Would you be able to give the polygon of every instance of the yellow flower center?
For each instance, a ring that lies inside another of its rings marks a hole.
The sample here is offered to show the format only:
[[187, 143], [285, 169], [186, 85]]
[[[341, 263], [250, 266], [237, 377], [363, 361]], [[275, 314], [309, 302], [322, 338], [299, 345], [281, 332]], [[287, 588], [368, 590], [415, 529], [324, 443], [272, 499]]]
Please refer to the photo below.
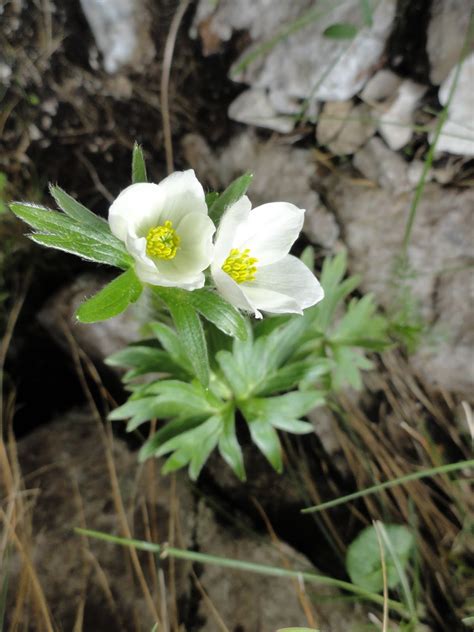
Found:
[[167, 220], [164, 224], [150, 229], [146, 237], [146, 254], [150, 257], [154, 257], [167, 260], [173, 259], [176, 255], [177, 250], [180, 244], [180, 239], [175, 230], [173, 229], [171, 221]]
[[222, 266], [222, 270], [234, 279], [238, 284], [249, 281], [254, 281], [257, 269], [255, 265], [258, 261], [258, 259], [249, 256], [250, 250], [246, 249], [241, 253], [239, 249], [234, 248], [230, 251], [229, 255]]

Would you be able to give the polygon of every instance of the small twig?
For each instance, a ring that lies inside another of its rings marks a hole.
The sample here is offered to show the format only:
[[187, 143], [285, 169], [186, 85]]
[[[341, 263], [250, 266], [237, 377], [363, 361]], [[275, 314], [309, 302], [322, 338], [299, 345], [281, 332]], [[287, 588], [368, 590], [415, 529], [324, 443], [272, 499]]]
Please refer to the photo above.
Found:
[[169, 108], [169, 84], [171, 68], [175, 44], [179, 26], [190, 3], [190, 0], [181, 0], [180, 4], [172, 20], [165, 45], [163, 61], [163, 68], [161, 78], [160, 99], [166, 158], [167, 168], [168, 174], [172, 173], [174, 169], [172, 139]]

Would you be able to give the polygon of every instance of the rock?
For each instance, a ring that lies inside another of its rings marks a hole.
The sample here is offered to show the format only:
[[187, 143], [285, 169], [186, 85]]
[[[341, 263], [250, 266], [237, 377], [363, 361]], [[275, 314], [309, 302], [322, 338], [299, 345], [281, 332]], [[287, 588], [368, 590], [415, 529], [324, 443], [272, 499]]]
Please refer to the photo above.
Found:
[[[133, 571], [127, 550], [116, 545], [75, 535], [74, 527], [82, 526], [115, 535], [123, 535], [122, 523], [116, 510], [103, 433], [100, 424], [85, 410], [73, 410], [18, 441], [18, 458], [26, 486], [21, 495], [35, 501], [23, 504], [22, 527], [27, 531], [27, 518], [32, 510], [32, 531], [27, 534], [17, 526], [17, 532], [28, 544], [28, 553], [57, 629], [72, 630], [83, 605], [83, 630], [152, 630], [154, 618]], [[174, 541], [176, 546], [222, 557], [319, 573], [303, 555], [284, 543], [274, 544], [268, 536], [252, 534], [247, 517], [233, 507], [231, 524], [209, 508], [203, 498], [195, 499], [185, 472], [178, 472], [173, 478], [160, 475], [153, 460], [138, 468], [136, 458], [119, 439], [109, 444], [115, 467], [119, 492], [133, 537], [157, 542]], [[313, 595], [324, 598], [312, 607], [319, 625], [330, 632], [349, 632], [367, 620], [362, 606], [344, 601], [337, 589], [309, 584], [206, 564], [193, 566], [207, 597], [203, 597], [191, 572], [190, 562], [176, 559], [172, 576], [168, 573], [169, 563], [162, 559], [169, 613], [175, 607], [179, 622], [188, 629], [215, 632], [222, 630], [218, 616], [229, 630], [275, 630], [282, 626], [307, 625], [303, 603]], [[37, 614], [28, 569], [14, 550], [8, 560], [9, 587], [6, 626], [16, 614], [14, 605], [20, 585], [26, 599], [23, 624]], [[150, 575], [150, 560], [146, 553], [139, 553], [139, 559], [152, 600], [161, 613], [159, 584]], [[175, 508], [173, 523], [177, 533], [169, 532], [171, 506]], [[314, 523], [308, 518], [314, 538]], [[0, 485], [2, 497], [9, 497]], [[282, 480], [274, 473], [273, 479]]]
[[[414, 303], [419, 303], [422, 317], [445, 337], [442, 345], [421, 349], [412, 361], [428, 382], [449, 390], [471, 392], [474, 385], [474, 367], [472, 360], [473, 331], [472, 310], [474, 294], [468, 266], [472, 263], [472, 210], [474, 206], [474, 189], [460, 191], [443, 188], [435, 184], [428, 184], [418, 207], [407, 255], [414, 274], [404, 283]], [[392, 314], [396, 313], [399, 296], [394, 280], [394, 265], [401, 252], [402, 241], [412, 197], [409, 193], [388, 193], [382, 189], [367, 190], [339, 179], [327, 182], [327, 195], [342, 227], [351, 258], [353, 271], [362, 275], [362, 290], [374, 292], [378, 301]]]
[[329, 101], [324, 104], [318, 120], [316, 134], [316, 138], [319, 145], [326, 146], [338, 136], [341, 131], [348, 116], [352, 109], [353, 105], [351, 101]]
[[[463, 61], [456, 83], [453, 96], [449, 105], [448, 118], [444, 125], [436, 146], [436, 152], [446, 151], [454, 154], [474, 156], [474, 130], [472, 124], [474, 108], [474, 53], [472, 53]], [[457, 74], [457, 65], [442, 84], [439, 93], [439, 101], [444, 107], [448, 104], [451, 90]], [[430, 134], [430, 142], [433, 142], [434, 134]]]
[[[29, 553], [57, 628], [72, 631], [82, 600], [84, 604], [84, 628], [100, 632], [112, 629], [125, 630], [132, 619], [140, 621], [139, 629], [151, 630], [154, 622], [141, 591], [132, 575], [128, 554], [117, 546], [91, 539], [86, 547], [84, 539], [74, 533], [73, 528], [83, 526], [113, 534], [123, 534], [115, 506], [102, 436], [97, 423], [87, 411], [75, 410], [38, 429], [18, 442], [18, 455], [22, 473], [28, 489], [35, 490], [32, 533], [29, 539]], [[165, 526], [159, 535], [156, 531], [169, 520], [169, 493], [170, 479], [155, 476], [153, 494], [148, 494], [145, 470], [138, 471], [136, 458], [121, 441], [113, 441], [113, 454], [121, 496], [131, 527], [139, 538], [143, 536], [142, 506], [146, 499], [156, 518], [155, 536], [164, 541], [168, 536]], [[189, 546], [191, 542], [186, 515], [192, 514], [191, 494], [183, 488], [178, 498], [183, 510], [182, 530], [184, 546]], [[9, 595], [14, 599], [18, 582], [27, 575], [18, 558], [13, 557], [9, 574]], [[178, 593], [187, 594], [187, 579], [182, 566], [177, 569], [176, 584]], [[7, 617], [14, 614], [14, 608], [7, 608]], [[142, 567], [146, 573], [148, 565], [142, 557]], [[148, 585], [153, 594], [152, 581]], [[155, 594], [155, 603], [160, 598]]]
[[294, 124], [294, 119], [289, 116], [278, 115], [277, 111], [272, 104], [265, 90], [257, 89], [250, 89], [240, 94], [232, 103], [229, 108], [228, 113], [229, 118], [238, 122], [265, 128], [272, 129], [281, 133], [287, 133], [293, 130]]
[[[282, 628], [308, 625], [304, 607], [306, 603], [311, 603], [310, 597], [315, 594], [319, 599], [315, 615], [319, 627], [327, 632], [355, 632], [367, 620], [358, 606], [354, 608], [339, 600], [335, 608], [330, 600], [337, 598], [338, 592], [331, 588], [296, 582], [286, 579], [232, 571], [211, 565], [205, 567], [199, 579], [218, 615], [229, 630], [248, 630], [275, 631]], [[196, 535], [201, 551], [260, 564], [310, 570], [307, 560], [290, 547], [282, 543], [275, 545], [263, 539], [258, 546], [255, 539], [242, 534], [241, 529], [233, 528], [223, 529], [218, 523], [211, 510], [201, 502], [198, 511]], [[221, 632], [222, 626], [207, 602], [201, 599], [198, 616], [207, 619], [201, 632]]]
[[431, 20], [428, 27], [427, 36], [427, 50], [431, 66], [430, 79], [433, 84], [438, 85], [444, 81], [455, 64], [459, 61], [464, 44], [465, 37], [468, 29], [472, 7], [466, 0], [433, 0], [431, 8]]
[[426, 91], [426, 86], [414, 82], [410, 80], [405, 80], [399, 86], [395, 97], [393, 101], [386, 111], [380, 116], [378, 126], [380, 133], [391, 149], [398, 150], [405, 146], [411, 139], [413, 135], [413, 114], [421, 98]]
[[[198, 7], [196, 25], [205, 19], [207, 27], [227, 40], [235, 30], [248, 30], [253, 43], [242, 55], [231, 71], [231, 79], [250, 85], [253, 90], [263, 91], [273, 105], [283, 103], [285, 109], [279, 110], [276, 106], [277, 113], [297, 115], [301, 109], [300, 101], [308, 99], [310, 104], [319, 101], [345, 101], [353, 97], [363, 86], [380, 60], [395, 14], [396, 0], [382, 0], [375, 9], [372, 27], [362, 26], [359, 1], [351, 0], [328, 11], [326, 3], [322, 0], [310, 3], [306, 0], [299, 0], [289, 3], [270, 3], [266, 0], [251, 1], [247, 0], [222, 0], [212, 11], [208, 0], [203, 0]], [[359, 26], [359, 31], [351, 42], [332, 39], [323, 35], [326, 27], [340, 22], [349, 22]], [[279, 33], [285, 33], [298, 18], [305, 25], [286, 36], [279, 37]], [[274, 42], [265, 52], [259, 53], [257, 48], [269, 41]], [[251, 53], [255, 53], [254, 59], [242, 68], [242, 61]], [[289, 105], [293, 102], [299, 106], [289, 113]]]
[[254, 206], [272, 201], [285, 200], [290, 201], [306, 209], [305, 230], [312, 241], [329, 249], [333, 247], [339, 235], [339, 230], [334, 217], [322, 203], [317, 193], [312, 187], [312, 181], [315, 176], [315, 164], [311, 150], [296, 149], [290, 145], [273, 141], [262, 142], [250, 131], [246, 131], [233, 139], [229, 145], [215, 157], [203, 139], [193, 134], [186, 137], [183, 143], [190, 166], [194, 168], [200, 180], [211, 185], [215, 190], [223, 189], [234, 179], [247, 170], [254, 172], [254, 178], [249, 190], [249, 196]]
[[394, 95], [402, 82], [401, 78], [390, 70], [384, 69], [379, 71], [369, 80], [359, 96], [363, 100], [370, 105], [389, 99]]
[[87, 274], [79, 277], [70, 285], [64, 288], [51, 297], [41, 309], [37, 317], [39, 322], [54, 339], [64, 348], [69, 351], [71, 346], [64, 332], [66, 326], [80, 347], [91, 358], [102, 361], [110, 355], [122, 349], [128, 344], [139, 339], [139, 325], [143, 320], [143, 316], [138, 317], [139, 309], [134, 305], [116, 317], [105, 321], [88, 324], [79, 323], [75, 317], [75, 311], [84, 300], [97, 292], [111, 279], [107, 277]]
[[143, 0], [80, 0], [82, 9], [93, 33], [97, 46], [104, 58], [103, 64], [106, 71], [111, 74], [115, 73], [125, 66], [133, 67], [135, 73], [155, 56], [154, 46], [149, 32], [150, 22], [146, 5]]
[[366, 104], [362, 103], [355, 106], [350, 109], [345, 120], [342, 121], [342, 126], [339, 130], [335, 138], [328, 142], [328, 147], [333, 154], [337, 155], [342, 155], [353, 154], [373, 136], [376, 130], [376, 127], [372, 120], [371, 110]]
[[354, 166], [368, 179], [379, 184], [379, 186], [393, 193], [400, 193], [409, 191], [414, 187], [414, 183], [408, 178], [408, 166], [401, 156], [390, 150], [380, 138], [374, 137], [361, 149], [354, 155], [353, 162]]

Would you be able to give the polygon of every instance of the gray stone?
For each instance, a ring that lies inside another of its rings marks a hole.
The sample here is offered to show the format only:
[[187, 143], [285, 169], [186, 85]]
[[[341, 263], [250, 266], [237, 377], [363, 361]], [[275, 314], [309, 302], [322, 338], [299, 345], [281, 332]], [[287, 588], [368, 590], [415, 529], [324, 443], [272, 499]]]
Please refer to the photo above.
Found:
[[218, 156], [214, 156], [204, 140], [195, 134], [189, 135], [183, 140], [183, 145], [189, 165], [194, 168], [199, 179], [213, 188], [219, 190], [224, 188], [234, 179], [249, 169], [255, 176], [249, 190], [249, 196], [254, 206], [268, 202], [281, 200], [289, 201], [307, 210], [304, 229], [311, 241], [330, 249], [335, 243], [339, 235], [339, 230], [334, 217], [322, 203], [317, 192], [312, 188], [312, 182], [316, 175], [316, 170], [312, 152], [305, 149], [296, 149], [289, 144], [272, 140], [263, 143], [250, 131], [246, 131], [233, 139], [230, 144]]
[[382, 69], [375, 74], [367, 83], [359, 96], [370, 105], [385, 101], [394, 95], [402, 81], [400, 77], [388, 69]]
[[427, 33], [427, 50], [431, 66], [430, 79], [433, 84], [438, 85], [445, 79], [455, 64], [459, 61], [464, 44], [465, 37], [468, 29], [472, 6], [468, 0], [433, 0], [431, 8], [431, 18]]
[[[407, 256], [414, 274], [404, 282], [414, 302], [419, 304], [422, 316], [442, 338], [443, 343], [421, 349], [412, 361], [427, 380], [449, 390], [471, 392], [474, 385], [473, 337], [474, 325], [473, 319], [474, 291], [471, 272], [472, 260], [474, 189], [460, 190], [442, 188], [435, 184], [428, 184], [418, 206]], [[341, 179], [332, 179], [327, 185], [328, 197], [342, 227], [351, 257], [353, 271], [362, 274], [362, 290], [374, 292], [379, 303], [392, 313], [396, 312], [398, 296], [393, 269], [401, 252], [403, 236], [412, 200], [412, 193], [389, 194], [382, 189], [369, 190], [357, 187]]]
[[81, 0], [81, 6], [92, 31], [98, 48], [103, 55], [105, 71], [112, 74], [127, 66], [132, 67], [135, 73], [153, 58], [155, 54], [154, 46], [149, 32], [150, 24], [146, 3], [142, 0]]
[[64, 329], [70, 333], [83, 351], [92, 358], [101, 361], [110, 355], [122, 349], [129, 343], [137, 340], [139, 336], [139, 327], [147, 312], [146, 305], [142, 302], [143, 311], [136, 306], [132, 306], [124, 312], [114, 318], [105, 321], [88, 324], [79, 323], [75, 317], [75, 311], [83, 301], [96, 293], [111, 279], [104, 276], [87, 274], [79, 277], [70, 285], [66, 286], [50, 298], [38, 313], [38, 320], [48, 333], [64, 348], [69, 351], [71, 347]]

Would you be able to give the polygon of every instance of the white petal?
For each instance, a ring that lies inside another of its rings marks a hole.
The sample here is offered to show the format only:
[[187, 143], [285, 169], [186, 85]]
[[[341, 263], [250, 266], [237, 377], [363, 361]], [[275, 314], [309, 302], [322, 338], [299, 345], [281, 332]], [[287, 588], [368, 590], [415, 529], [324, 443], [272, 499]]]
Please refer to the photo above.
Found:
[[124, 242], [127, 234], [141, 237], [145, 236], [149, 229], [155, 226], [161, 225], [169, 219], [173, 222], [174, 228], [189, 212], [197, 212], [207, 215], [204, 190], [195, 175], [193, 170], [182, 172], [175, 172], [166, 178], [158, 184], [150, 183], [137, 183], [126, 188], [113, 203], [109, 210], [109, 222], [112, 233]]
[[239, 226], [234, 241], [234, 247], [241, 249], [250, 248], [250, 256], [258, 258], [260, 264], [272, 264], [287, 255], [292, 245], [301, 231], [303, 224], [305, 211], [292, 204], [284, 202], [276, 202], [259, 206], [251, 211], [246, 222]]
[[251, 202], [247, 196], [242, 196], [239, 200], [226, 210], [222, 218], [217, 232], [215, 244], [214, 259], [216, 263], [216, 267], [220, 268], [223, 262], [227, 257], [234, 243], [236, 232], [240, 224], [247, 220], [251, 207]]
[[243, 310], [255, 313], [256, 317], [261, 317], [261, 315], [247, 298], [241, 286], [235, 282], [232, 278], [219, 267], [216, 267], [212, 272], [213, 278], [220, 294], [230, 303], [236, 307]]
[[145, 260], [140, 259], [141, 260], [136, 260], [135, 271], [139, 279], [143, 282], [153, 285], [169, 287], [177, 287], [188, 290], [198, 289], [204, 286], [205, 281], [205, 277], [203, 273], [199, 273], [193, 277], [189, 277], [185, 278], [181, 277], [176, 279], [172, 279], [160, 273], [160, 272], [150, 259]]
[[173, 173], [159, 183], [160, 192], [164, 197], [164, 201], [163, 220], [171, 220], [175, 228], [186, 214], [193, 212], [197, 212], [207, 215], [208, 211], [205, 201], [205, 194], [202, 186], [196, 177], [194, 171], [192, 169], [185, 171], [179, 171]]
[[255, 280], [241, 285], [243, 291], [250, 302], [261, 310], [274, 313], [302, 313], [302, 310], [319, 302], [324, 296], [324, 291], [313, 274], [300, 260], [293, 256], [288, 255], [281, 260], [270, 265], [258, 267]]
[[138, 183], [130, 186], [123, 190], [112, 204], [109, 210], [109, 223], [112, 233], [118, 238], [125, 242], [127, 234], [131, 233], [136, 235], [137, 229], [141, 224], [146, 223], [151, 226], [158, 225], [161, 212], [163, 208], [164, 197], [159, 185], [151, 183]]
[[212, 238], [215, 231], [215, 227], [212, 221], [206, 214], [192, 212], [186, 215], [176, 227], [176, 232], [180, 239], [180, 246], [174, 261], [177, 268], [183, 271], [201, 271], [207, 268], [211, 263], [213, 256], [213, 247]]

